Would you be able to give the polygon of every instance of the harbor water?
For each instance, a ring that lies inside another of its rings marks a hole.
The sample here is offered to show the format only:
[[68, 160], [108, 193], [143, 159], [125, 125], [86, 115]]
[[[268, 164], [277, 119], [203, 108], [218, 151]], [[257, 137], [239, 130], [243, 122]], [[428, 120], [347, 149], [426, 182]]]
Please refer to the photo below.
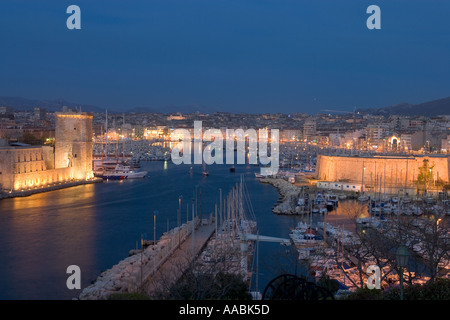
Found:
[[[197, 198], [197, 213], [205, 217], [214, 212], [214, 205], [219, 202], [219, 188], [224, 196], [244, 176], [261, 235], [289, 238], [290, 228], [295, 227], [299, 218], [295, 216], [278, 216], [272, 213], [272, 208], [279, 197], [277, 190], [270, 185], [261, 183], [254, 177], [260, 168], [250, 165], [237, 165], [234, 172], [229, 172], [230, 165], [208, 165], [209, 177], [202, 176], [202, 165], [194, 165], [192, 175], [187, 165], [175, 165], [169, 161], [141, 162], [142, 170], [148, 171], [148, 177], [144, 179], [107, 182], [78, 186], [21, 198], [4, 199], [0, 201], [0, 299], [75, 299], [82, 290], [69, 290], [66, 285], [68, 266], [77, 265], [81, 270], [81, 289], [92, 283], [99, 274], [128, 256], [130, 250], [140, 246], [141, 237], [153, 241], [154, 233], [154, 212], [158, 212], [156, 219], [156, 237], [159, 238], [162, 233], [177, 226], [179, 217], [182, 224], [192, 217], [192, 201]], [[285, 247], [277, 243], [260, 243], [258, 289], [262, 292], [267, 283], [282, 272], [294, 272], [295, 266]], [[182, 198], [180, 215], [178, 211], [180, 195]], [[254, 276], [251, 282], [257, 283]]]

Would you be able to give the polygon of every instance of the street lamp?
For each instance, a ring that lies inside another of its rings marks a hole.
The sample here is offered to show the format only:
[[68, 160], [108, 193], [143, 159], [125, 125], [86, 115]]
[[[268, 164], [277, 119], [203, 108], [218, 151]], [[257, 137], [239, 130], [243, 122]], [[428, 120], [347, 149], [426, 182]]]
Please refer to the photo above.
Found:
[[154, 270], [156, 270], [156, 254], [155, 250], [156, 246], [156, 217], [159, 212], [157, 211], [158, 210], [154, 211], [154, 243], [153, 241], [154, 255], [153, 259], [154, 261]]
[[180, 229], [181, 219], [181, 204], [183, 197], [182, 195], [179, 196], [179, 200], [178, 217], [178, 247], [180, 247], [181, 241]]
[[154, 243], [153, 243], [155, 246], [156, 242], [156, 216], [157, 216], [159, 212], [158, 211], [154, 211]]
[[143, 290], [143, 259], [144, 245], [143, 234], [141, 234], [141, 252], [140, 259], [141, 257], [140, 269], [140, 289]]
[[409, 257], [409, 253], [407, 248], [404, 246], [400, 246], [397, 248], [396, 257], [397, 264], [400, 268], [400, 299], [403, 300], [403, 296], [404, 292], [403, 287], [403, 268], [407, 266]]

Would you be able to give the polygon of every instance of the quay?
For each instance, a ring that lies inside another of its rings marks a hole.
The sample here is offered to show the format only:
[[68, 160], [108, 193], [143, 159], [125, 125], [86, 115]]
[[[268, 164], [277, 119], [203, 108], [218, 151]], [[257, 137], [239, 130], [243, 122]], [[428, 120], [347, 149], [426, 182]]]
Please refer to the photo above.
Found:
[[[213, 218], [199, 220], [198, 215], [194, 220], [173, 229], [163, 234], [157, 242], [145, 248], [141, 248], [139, 253], [133, 254], [99, 275], [95, 282], [82, 290], [78, 298], [82, 300], [107, 300], [112, 294], [142, 292], [154, 297], [165, 292], [174, 283], [179, 279], [194, 260], [201, 252], [215, 231], [215, 224]], [[131, 250], [135, 252], [140, 250]]]
[[98, 183], [102, 183], [104, 181], [100, 178], [94, 178], [87, 180], [82, 180], [58, 183], [51, 185], [43, 187], [19, 191], [6, 192], [0, 193], [0, 200], [3, 199], [19, 197], [26, 197], [35, 194], [53, 191], [76, 186], [88, 184]]
[[175, 246], [173, 251], [165, 260], [161, 262], [157, 269], [153, 269], [151, 265], [147, 266], [151, 268], [146, 275], [144, 272], [144, 281], [142, 290], [151, 297], [158, 298], [158, 296], [165, 293], [183, 274], [189, 267], [193, 261], [197, 258], [204, 248], [209, 240], [215, 232], [215, 225], [210, 218], [205, 224], [205, 219], [201, 224], [197, 223], [195, 231], [189, 234], [183, 242], [179, 246]]

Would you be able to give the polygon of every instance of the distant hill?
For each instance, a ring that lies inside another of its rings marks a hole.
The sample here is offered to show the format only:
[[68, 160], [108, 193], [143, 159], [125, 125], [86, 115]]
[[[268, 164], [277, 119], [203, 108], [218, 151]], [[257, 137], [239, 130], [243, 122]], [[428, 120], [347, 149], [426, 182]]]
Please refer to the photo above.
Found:
[[356, 110], [360, 112], [373, 114], [378, 115], [383, 115], [387, 116], [392, 115], [399, 115], [412, 116], [414, 115], [431, 117], [441, 115], [450, 115], [450, 97], [445, 98], [419, 104], [402, 103], [387, 107], [381, 108], [362, 109]]
[[[61, 111], [63, 106], [76, 109], [80, 109], [85, 112], [97, 112], [101, 113], [105, 112], [105, 108], [101, 108], [96, 106], [71, 102], [63, 99], [49, 100], [44, 100], [30, 99], [19, 97], [0, 96], [0, 106], [6, 106], [11, 107], [16, 111], [34, 110], [35, 107], [44, 108], [49, 112]], [[168, 113], [179, 112], [185, 114], [197, 112], [204, 113], [212, 113], [216, 110], [205, 106], [199, 105], [193, 105], [177, 106], [169, 105], [161, 108], [143, 107], [135, 107], [131, 109], [123, 110], [114, 110], [108, 108], [108, 112], [115, 113], [127, 112], [144, 113]]]
[[214, 109], [200, 105], [174, 106], [170, 105], [163, 108], [140, 107], [135, 107], [126, 111], [126, 112], [143, 113], [174, 113], [178, 112], [184, 114], [188, 114], [197, 112], [209, 114], [207, 113], [214, 113], [215, 111]]
[[7, 106], [12, 107], [15, 111], [19, 111], [34, 110], [35, 107], [41, 108], [45, 108], [49, 112], [61, 111], [62, 106], [66, 106], [70, 108], [80, 109], [85, 112], [104, 112], [105, 109], [90, 105], [75, 103], [67, 101], [63, 99], [51, 100], [45, 100], [29, 99], [20, 97], [16, 97], [0, 96], [0, 106]]

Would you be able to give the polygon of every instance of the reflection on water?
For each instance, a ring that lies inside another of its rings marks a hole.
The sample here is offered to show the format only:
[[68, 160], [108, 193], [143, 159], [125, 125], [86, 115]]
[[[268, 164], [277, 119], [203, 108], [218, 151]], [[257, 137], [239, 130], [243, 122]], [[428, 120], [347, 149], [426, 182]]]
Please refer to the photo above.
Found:
[[67, 267], [72, 264], [76, 264], [85, 269], [90, 267], [95, 253], [92, 246], [95, 212], [91, 206], [94, 196], [92, 184], [69, 189], [39, 194], [28, 197], [2, 200], [0, 204], [0, 255], [1, 259], [0, 274], [1, 299], [62, 299], [64, 295], [55, 294], [55, 285], [64, 289], [67, 276], [65, 272]]
[[366, 202], [362, 203], [355, 200], [344, 200], [339, 202], [338, 207], [333, 210], [329, 212], [328, 216], [338, 216], [343, 218], [352, 219], [368, 217], [369, 216], [368, 211], [368, 203]]
[[[0, 299], [70, 299], [79, 295], [79, 290], [70, 291], [66, 288], [67, 266], [75, 264], [81, 268], [82, 287], [89, 285], [101, 272], [109, 268], [128, 255], [129, 250], [134, 248], [142, 235], [146, 238], [153, 238], [153, 213], [156, 209], [159, 213], [156, 224], [157, 236], [177, 225], [178, 196], [183, 195], [182, 208], [190, 208], [194, 191], [197, 187], [199, 198], [199, 209], [204, 216], [213, 212], [215, 203], [219, 201], [219, 187], [225, 196], [231, 187], [244, 175], [258, 222], [260, 234], [288, 238], [289, 228], [296, 225], [296, 217], [278, 217], [270, 211], [278, 196], [277, 191], [269, 185], [259, 183], [253, 174], [260, 168], [246, 165], [236, 166], [236, 173], [230, 173], [229, 166], [209, 166], [210, 177], [202, 177], [202, 165], [193, 165], [193, 173], [189, 174], [189, 166], [176, 166], [169, 162], [157, 162], [143, 163], [142, 169], [149, 172], [149, 179], [114, 182], [79, 186], [22, 198], [0, 200], [0, 289]], [[261, 244], [260, 264], [260, 289], [275, 276], [269, 269], [264, 269], [264, 264], [274, 265], [273, 261], [280, 251], [285, 252], [280, 244]]]
[[369, 217], [368, 205], [367, 201], [362, 203], [355, 200], [350, 199], [348, 200], [339, 201], [338, 207], [329, 212], [326, 218], [327, 223], [330, 223], [336, 226], [343, 227], [348, 230], [354, 232], [356, 229], [356, 219]]

